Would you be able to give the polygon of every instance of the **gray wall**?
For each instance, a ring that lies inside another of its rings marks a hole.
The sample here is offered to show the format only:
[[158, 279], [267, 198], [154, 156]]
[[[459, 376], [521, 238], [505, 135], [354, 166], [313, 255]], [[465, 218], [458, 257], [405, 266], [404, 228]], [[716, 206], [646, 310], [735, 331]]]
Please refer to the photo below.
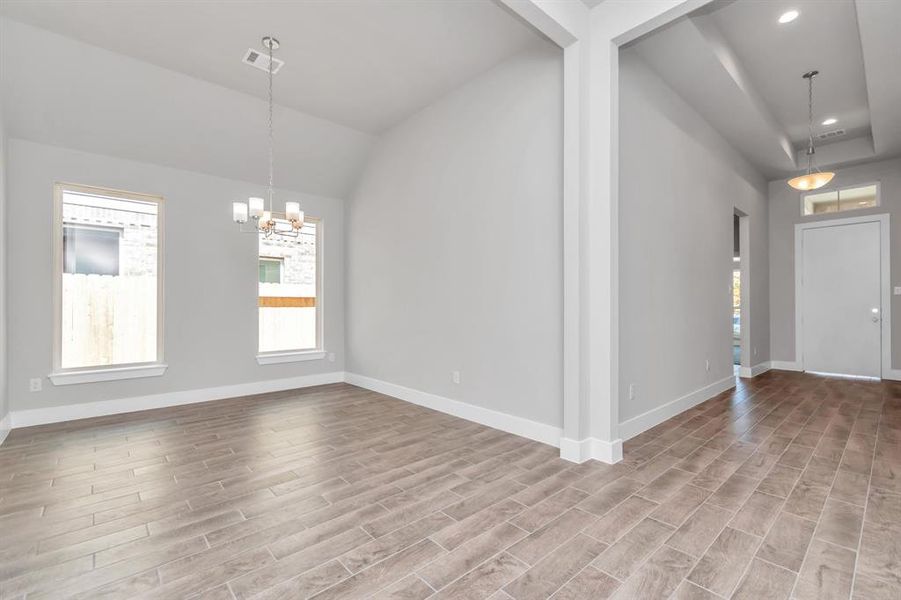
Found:
[[[277, 206], [287, 200], [300, 201], [307, 214], [323, 218], [324, 238], [324, 347], [338, 356], [335, 363], [324, 361], [259, 366], [255, 359], [257, 348], [257, 236], [239, 233], [231, 220], [231, 202], [262, 193], [263, 189], [258, 185], [10, 138], [8, 148], [8, 210], [20, 226], [9, 228], [9, 346], [16, 350], [9, 355], [9, 390], [12, 410], [18, 410], [229, 385], [342, 370], [344, 358], [343, 253], [343, 202], [338, 200], [277, 191]], [[169, 370], [160, 377], [54, 387], [47, 378], [52, 360], [51, 243], [53, 186], [57, 180], [162, 195], [165, 203], [164, 237], [165, 357]], [[43, 392], [29, 393], [28, 378], [43, 377]]]
[[[7, 313], [6, 309], [7, 285], [7, 225], [6, 221], [7, 209], [7, 196], [6, 191], [8, 176], [7, 139], [2, 107], [0, 103], [0, 424], [9, 413], [9, 405], [7, 383]], [[6, 426], [0, 425], [0, 441], [4, 438], [7, 432]]]
[[[619, 352], [619, 419], [623, 422], [732, 375], [731, 289], [733, 245], [733, 217], [735, 207], [750, 216], [751, 272], [750, 291], [751, 347], [758, 349], [751, 366], [767, 361], [769, 348], [767, 206], [766, 181], [728, 145], [726, 141], [632, 52], [624, 51], [620, 61], [619, 306], [620, 347]], [[629, 384], [635, 384], [635, 398], [629, 399]], [[704, 369], [707, 358], [711, 361], [709, 373]]]
[[[770, 211], [770, 258], [771, 350], [773, 360], [795, 362], [795, 314], [794, 225], [802, 221], [800, 210], [800, 192], [790, 188], [783, 179], [769, 183]], [[829, 188], [881, 181], [881, 207], [838, 214], [804, 217], [804, 222], [859, 215], [888, 213], [890, 218], [891, 256], [891, 277], [893, 286], [901, 285], [901, 159], [894, 159], [839, 169]], [[901, 296], [892, 296], [893, 329], [892, 333], [893, 369], [901, 369]]]
[[[473, 80], [386, 133], [377, 146], [349, 206], [347, 217], [347, 299], [348, 371], [555, 426], [562, 425], [562, 59], [560, 51], [548, 44], [545, 48], [514, 57]], [[461, 371], [461, 384], [452, 384], [451, 372]]]

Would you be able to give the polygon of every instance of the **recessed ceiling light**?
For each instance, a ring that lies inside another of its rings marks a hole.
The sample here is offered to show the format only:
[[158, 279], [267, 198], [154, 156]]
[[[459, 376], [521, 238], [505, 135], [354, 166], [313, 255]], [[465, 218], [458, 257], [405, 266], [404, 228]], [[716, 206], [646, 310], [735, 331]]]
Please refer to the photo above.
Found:
[[779, 24], [785, 24], [794, 21], [799, 15], [799, 11], [795, 10], [789, 10], [781, 15], [778, 20]]
[[830, 117], [822, 121], [822, 125], [827, 125], [825, 126], [832, 125], [836, 123], [837, 123], [837, 119], [833, 117]]

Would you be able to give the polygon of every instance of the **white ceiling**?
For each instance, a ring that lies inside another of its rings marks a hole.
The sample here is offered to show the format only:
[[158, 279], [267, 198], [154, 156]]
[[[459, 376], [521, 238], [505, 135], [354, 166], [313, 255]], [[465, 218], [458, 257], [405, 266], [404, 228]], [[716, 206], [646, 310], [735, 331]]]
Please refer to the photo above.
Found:
[[[5, 18], [0, 18], [0, 100], [6, 132], [10, 137], [236, 179], [265, 185], [267, 178], [266, 104], [264, 100]], [[373, 136], [291, 109], [275, 106], [275, 182], [278, 187], [335, 198], [346, 198], [364, 165], [375, 140]]]
[[[679, 94], [697, 109], [726, 139], [768, 178], [782, 178], [804, 166], [807, 131], [807, 85], [800, 75], [815, 68], [821, 72], [814, 82], [815, 133], [844, 128], [846, 134], [817, 144], [817, 162], [824, 167], [889, 157], [901, 152], [901, 48], [894, 31], [901, 22], [901, 2], [878, 0], [731, 0], [721, 0], [643, 38], [630, 46]], [[779, 15], [790, 9], [798, 9], [800, 16], [789, 24], [778, 24]], [[833, 126], [820, 125], [827, 116], [839, 119]]]
[[368, 133], [382, 132], [478, 74], [531, 45], [545, 43], [538, 35], [490, 0], [433, 0], [418, 2], [403, 0], [309, 0], [289, 2], [274, 0], [232, 0], [227, 2], [132, 0], [2, 0], [1, 15], [232, 89], [264, 98], [266, 73], [240, 63], [248, 47], [261, 48], [260, 38], [269, 33], [280, 39], [282, 46], [276, 55], [287, 63], [276, 77], [277, 103]]

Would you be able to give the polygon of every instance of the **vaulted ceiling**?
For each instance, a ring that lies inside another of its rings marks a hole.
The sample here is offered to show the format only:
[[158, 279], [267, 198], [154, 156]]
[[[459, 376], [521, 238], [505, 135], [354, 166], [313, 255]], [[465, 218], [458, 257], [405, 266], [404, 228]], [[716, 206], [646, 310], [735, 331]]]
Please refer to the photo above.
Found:
[[260, 37], [271, 33], [282, 41], [277, 56], [286, 62], [275, 78], [275, 186], [337, 199], [349, 196], [379, 134], [514, 54], [549, 43], [491, 0], [432, 0], [425, 2], [352, 0], [287, 2], [275, 0], [231, 0], [227, 2], [134, 0], [3, 0], [0, 4], [0, 106], [9, 136], [23, 139], [264, 184], [267, 176], [266, 73], [241, 62], [249, 47], [261, 49]]
[[225, 2], [136, 0], [3, 0], [0, 14], [124, 55], [238, 91], [264, 98], [266, 74], [240, 62], [249, 47], [262, 50], [261, 36], [273, 35], [282, 41], [276, 56], [286, 62], [277, 76], [279, 104], [367, 133], [378, 133], [395, 124], [494, 65], [540, 41], [536, 33], [490, 0], [431, 0], [427, 2], [354, 0], [308, 0], [293, 2], [274, 0], [242, 0]]
[[[878, 0], [776, 0], [769, 2], [750, 0], [721, 0], [637, 41], [631, 46], [674, 90], [697, 109], [738, 150], [767, 177], [774, 179], [789, 175], [806, 166], [807, 112], [807, 85], [800, 75], [815, 68], [821, 72], [814, 81], [814, 135], [829, 134], [828, 138], [817, 141], [817, 162], [822, 166], [846, 165], [901, 154], [901, 79], [897, 66], [901, 63], [901, 49], [895, 29], [901, 22], [901, 3]], [[780, 15], [793, 9], [800, 13], [796, 20], [779, 24]], [[837, 120], [833, 125], [821, 124], [828, 116]]]

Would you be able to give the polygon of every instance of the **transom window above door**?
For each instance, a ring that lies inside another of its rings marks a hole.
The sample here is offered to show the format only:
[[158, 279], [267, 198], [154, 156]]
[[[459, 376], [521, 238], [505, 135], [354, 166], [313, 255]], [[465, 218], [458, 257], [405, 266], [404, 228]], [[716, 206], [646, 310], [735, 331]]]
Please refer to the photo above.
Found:
[[801, 199], [801, 206], [802, 216], [809, 216], [857, 210], [880, 206], [879, 187], [878, 183], [871, 184], [854, 186], [831, 190], [802, 194]]

